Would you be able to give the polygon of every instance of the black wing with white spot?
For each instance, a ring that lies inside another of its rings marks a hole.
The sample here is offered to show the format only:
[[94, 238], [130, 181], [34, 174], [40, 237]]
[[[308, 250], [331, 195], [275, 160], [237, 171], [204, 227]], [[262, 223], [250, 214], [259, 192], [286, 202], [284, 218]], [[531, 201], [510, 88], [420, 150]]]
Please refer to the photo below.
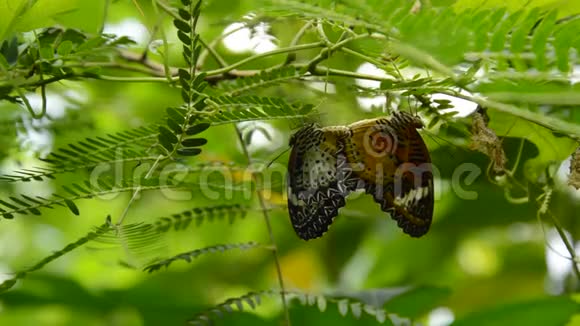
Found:
[[346, 160], [343, 151], [343, 144], [341, 140], [349, 131], [345, 128], [321, 128], [315, 125], [310, 125], [301, 129], [291, 138], [290, 143], [292, 150], [288, 166], [288, 210], [293, 227], [300, 238], [307, 240], [320, 237], [327, 231], [334, 218], [338, 215], [339, 208], [345, 206], [345, 198], [353, 189], [347, 185], [348, 171], [346, 167]]

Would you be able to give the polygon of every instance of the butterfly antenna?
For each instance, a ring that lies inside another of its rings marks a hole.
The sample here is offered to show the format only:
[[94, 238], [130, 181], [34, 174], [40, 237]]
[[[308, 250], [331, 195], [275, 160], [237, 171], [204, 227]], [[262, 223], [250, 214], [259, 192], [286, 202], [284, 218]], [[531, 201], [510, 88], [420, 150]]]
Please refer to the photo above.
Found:
[[[424, 131], [427, 136], [432, 140], [440, 147], [442, 147], [440, 142], [437, 141], [436, 138], [440, 138], [439, 139], [444, 141], [454, 146], [457, 146], [449, 141], [445, 140], [440, 137], [438, 137], [433, 134], [429, 132]], [[451, 157], [455, 159], [454, 155], [451, 153], [449, 153]]]
[[429, 136], [432, 140], [440, 146], [441, 146], [441, 142], [440, 144], [436, 139], [438, 139], [452, 146], [457, 147], [459, 147], [458, 146], [450, 141], [445, 139], [442, 137], [438, 136], [435, 134], [423, 129], [423, 132]]
[[446, 139], [431, 132], [427, 130], [423, 129], [422, 131], [431, 138], [434, 142], [440, 146], [441, 146], [441, 144], [437, 139], [455, 148], [463, 149], [461, 147], [454, 143]]
[[290, 149], [291, 148], [288, 148], [286, 149], [281, 152], [273, 159], [266, 165], [266, 168], [269, 168], [273, 163], [275, 161], [278, 159]]
[[433, 134], [425, 130], [422, 131], [432, 140], [438, 145], [441, 146], [441, 145], [442, 144], [435, 139], [439, 137], [437, 137]]
[[[441, 141], [455, 148], [457, 148], [463, 151], [467, 151], [467, 150], [450, 141], [431, 132], [424, 129], [422, 131], [432, 140], [439, 146], [442, 147], [440, 142]], [[446, 147], [446, 152], [448, 152], [450, 156], [454, 159], [456, 158], [454, 154], [447, 148]], [[437, 139], [439, 140], [438, 142]]]

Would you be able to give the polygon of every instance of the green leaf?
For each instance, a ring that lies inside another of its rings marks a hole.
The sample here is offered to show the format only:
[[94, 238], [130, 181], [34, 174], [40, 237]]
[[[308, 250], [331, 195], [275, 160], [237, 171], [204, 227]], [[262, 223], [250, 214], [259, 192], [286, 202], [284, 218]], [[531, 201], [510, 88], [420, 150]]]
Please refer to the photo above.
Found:
[[[13, 29], [20, 32], [26, 32], [38, 28], [49, 26], [55, 24], [55, 19], [57, 16], [65, 14], [79, 8], [79, 0], [61, 0], [57, 1], [45, 0], [40, 0], [36, 1], [23, 1], [33, 5], [22, 12], [16, 11], [17, 14], [21, 14], [14, 22]], [[8, 11], [16, 9], [16, 4], [10, 4]], [[15, 1], [5, 0], [8, 2], [18, 3], [22, 1]], [[3, 16], [7, 12], [3, 10], [0, 10]], [[2, 20], [6, 19], [2, 16]], [[2, 9], [1, 4], [0, 9]]]
[[211, 125], [210, 123], [200, 123], [198, 124], [193, 126], [187, 129], [185, 133], [188, 135], [193, 135], [198, 134], [208, 129]]
[[190, 99], [190, 93], [189, 89], [183, 88], [182, 87], [181, 94], [182, 99], [185, 103], [189, 103], [192, 102], [192, 99]]
[[325, 297], [323, 296], [318, 296], [317, 299], [317, 306], [319, 310], [319, 311], [323, 312], [326, 310], [327, 306], [327, 302]]
[[310, 104], [306, 104], [301, 107], [301, 108], [298, 112], [299, 114], [304, 115], [308, 114], [309, 113], [314, 109], [314, 105]]
[[13, 287], [16, 283], [18, 279], [16, 278], [11, 278], [13, 279], [8, 279], [1, 283], [0, 286], [0, 294], [8, 290]]
[[528, 14], [525, 19], [523, 23], [518, 25], [517, 29], [512, 32], [511, 43], [511, 51], [515, 53], [519, 53], [523, 51], [525, 47], [526, 43], [526, 38], [534, 25], [538, 20], [540, 12], [540, 8], [533, 8]]
[[122, 36], [117, 38], [113, 41], [108, 43], [109, 46], [129, 45], [137, 44], [136, 41], [133, 40], [127, 36]]
[[199, 17], [201, 10], [201, 8], [202, 0], [198, 0], [195, 5], [194, 8], [193, 12], [195, 17]]
[[178, 38], [180, 39], [182, 43], [187, 44], [191, 44], [191, 39], [187, 34], [180, 30], [177, 33]]
[[499, 52], [503, 50], [506, 42], [506, 37], [514, 24], [518, 21], [523, 13], [523, 11], [519, 11], [502, 20], [498, 27], [496, 27], [493, 35], [490, 41], [489, 50], [493, 52]]
[[338, 310], [341, 316], [345, 317], [348, 313], [349, 307], [349, 301], [345, 299], [343, 300], [339, 300], [337, 303]]
[[177, 122], [177, 123], [182, 124], [185, 122], [185, 118], [184, 116], [186, 112], [184, 111], [186, 110], [170, 107], [166, 109], [166, 112], [169, 117]]
[[193, 148], [185, 148], [179, 149], [178, 148], [177, 153], [184, 156], [194, 156], [200, 154], [202, 150], [199, 148], [195, 148], [195, 147]]
[[173, 119], [170, 116], [167, 120], [167, 124], [170, 129], [176, 134], [182, 134], [183, 131], [179, 123], [178, 123]]
[[160, 139], [163, 139], [168, 141], [169, 143], [174, 144], [178, 142], [178, 139], [170, 130], [163, 126], [160, 126], [159, 129], [159, 135]]
[[[174, 25], [178, 30], [183, 32], [187, 34], [190, 34], [191, 32], [191, 28], [188, 23], [180, 19], [174, 19]], [[185, 44], [189, 44], [189, 41], [188, 43]]]
[[40, 57], [45, 60], [50, 60], [54, 58], [54, 50], [52, 47], [48, 46], [40, 49]]
[[9, 219], [13, 219], [14, 217], [14, 215], [10, 213], [6, 213], [6, 211], [5, 210], [0, 208], [0, 216], [1, 214], [3, 218]]
[[99, 36], [89, 39], [77, 47], [77, 52], [86, 51], [90, 51], [94, 49], [99, 47], [106, 42], [106, 40]]
[[442, 300], [446, 298], [451, 294], [451, 290], [447, 288], [436, 287], [432, 286], [421, 286], [405, 292], [391, 299], [385, 303], [384, 308], [391, 313], [395, 313], [401, 316], [415, 319], [420, 317], [439, 305]]
[[179, 69], [178, 70], [178, 74], [180, 79], [188, 81], [188, 82], [191, 81], [191, 74], [186, 70], [181, 68]]
[[73, 214], [78, 216], [79, 214], [79, 210], [75, 203], [72, 200], [66, 199], [64, 201], [67, 206]]
[[546, 167], [553, 162], [560, 162], [567, 158], [577, 145], [574, 141], [566, 137], [557, 137], [549, 130], [536, 124], [520, 118], [493, 110], [489, 110], [488, 114], [490, 118], [489, 127], [494, 130], [499, 137], [515, 137], [527, 139], [536, 145], [540, 154], [536, 157], [527, 161], [524, 166], [524, 172], [527, 178], [533, 181], [537, 180], [538, 176], [542, 174]]
[[0, 53], [0, 66], [5, 69], [8, 69], [9, 68], [9, 64], [8, 62], [2, 53]]
[[202, 146], [206, 144], [207, 144], [207, 140], [203, 138], [193, 138], [191, 139], [187, 139], [183, 140], [181, 144], [186, 147], [195, 147]]
[[350, 308], [353, 316], [357, 319], [361, 319], [360, 318], [362, 314], [362, 304], [359, 302], [355, 302], [350, 304]]
[[191, 18], [192, 17], [190, 13], [182, 8], [179, 8], [178, 11], [179, 16], [185, 21], [189, 21]]
[[562, 72], [567, 73], [570, 69], [570, 51], [575, 39], [577, 35], [577, 31], [580, 26], [579, 21], [574, 23], [570, 23], [565, 26], [561, 27], [559, 31], [555, 35], [555, 40], [553, 43], [556, 53], [556, 57], [558, 69]]
[[0, 13], [2, 13], [2, 19], [0, 19], [0, 40], [5, 40], [12, 30], [17, 17], [22, 11], [29, 1], [25, 0], [0, 0]]
[[507, 80], [499, 79], [481, 83], [475, 88], [479, 92], [484, 93], [488, 98], [505, 103], [522, 103], [544, 105], [580, 105], [580, 84], [572, 85], [568, 82], [552, 81], [541, 82], [537, 80]]
[[174, 148], [174, 147], [171, 142], [169, 142], [166, 138], [162, 138], [160, 135], [158, 139], [160, 143], [167, 151], [172, 152]]
[[566, 324], [574, 314], [580, 312], [580, 305], [567, 297], [550, 297], [527, 302], [503, 305], [477, 312], [458, 320], [451, 325], [454, 326], [502, 326], [525, 325], [558, 326]]
[[192, 52], [188, 44], [183, 44], [183, 57], [186, 62], [189, 66], [191, 64], [191, 60]]
[[[180, 82], [182, 89], [182, 93], [184, 93], [189, 94], [189, 93], [191, 89], [189, 81], [185, 80], [180, 78]], [[189, 102], [189, 97], [186, 98], [188, 99], [184, 99], [185, 102]]]
[[205, 78], [207, 74], [203, 72], [200, 73], [196, 75], [192, 84], [193, 88], [198, 89], [199, 91], [200, 86], [205, 80]]
[[71, 41], [67, 40], [65, 41], [64, 41], [58, 46], [57, 53], [61, 56], [66, 56], [71, 53], [73, 47], [73, 43]]
[[79, 194], [68, 186], [64, 185], [62, 187], [65, 191], [74, 196], [79, 196]]
[[380, 83], [380, 89], [385, 90], [389, 90], [393, 88], [394, 86], [394, 80], [385, 80]]
[[540, 24], [536, 29], [533, 34], [531, 43], [533, 51], [535, 55], [535, 62], [534, 66], [541, 71], [545, 71], [548, 67], [547, 63], [546, 54], [547, 41], [555, 25], [557, 15], [556, 11], [551, 11], [547, 16], [543, 18]]

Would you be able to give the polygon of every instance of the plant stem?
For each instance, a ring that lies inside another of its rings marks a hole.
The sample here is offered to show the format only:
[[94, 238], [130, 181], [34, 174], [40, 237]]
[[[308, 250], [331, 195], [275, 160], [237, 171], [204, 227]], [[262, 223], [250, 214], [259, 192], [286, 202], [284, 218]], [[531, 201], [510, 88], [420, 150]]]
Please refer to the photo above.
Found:
[[267, 57], [278, 54], [282, 54], [295, 51], [302, 50], [317, 48], [324, 46], [324, 42], [315, 42], [313, 43], [303, 44], [292, 47], [288, 47], [267, 52], [254, 55], [239, 61], [226, 67], [214, 70], [206, 71], [207, 76], [216, 75], [227, 73], [243, 65], [262, 58]]
[[[268, 209], [266, 206], [265, 200], [260, 189], [256, 189], [256, 192], [263, 215], [272, 248], [272, 251], [276, 268], [278, 281], [281, 289], [280, 294], [285, 315], [286, 325], [291, 326], [290, 316], [286, 300], [285, 289], [281, 267], [278, 255], [278, 250], [273, 233]], [[240, 144], [249, 166], [251, 163], [251, 156], [248, 151], [241, 132], [237, 125], [235, 125], [235, 130], [239, 140]], [[257, 184], [257, 175], [252, 171], [252, 180]]]
[[578, 280], [580, 280], [580, 270], [578, 264], [576, 253], [574, 248], [568, 239], [568, 238], [562, 227], [556, 217], [549, 211], [545, 212], [551, 219], [560, 237], [564, 243], [571, 257], [573, 270]]
[[[300, 40], [304, 35], [312, 26], [312, 21], [308, 21], [297, 33], [292, 40], [289, 45], [291, 47], [298, 45], [298, 44]], [[288, 53], [287, 57], [284, 64], [286, 65], [292, 62], [296, 59], [296, 57], [295, 53]]]
[[553, 131], [564, 134], [568, 137], [580, 142], [580, 126], [575, 124], [569, 123], [563, 120], [551, 117], [547, 115], [521, 109], [514, 105], [508, 104], [486, 99], [480, 96], [468, 95], [450, 91], [441, 91], [441, 93], [471, 101], [481, 105], [481, 106], [509, 114], [539, 125]]
[[[137, 198], [140, 193], [142, 189], [142, 186], [138, 186], [134, 191], [132, 196], [120, 217], [115, 225], [117, 227], [121, 226], [123, 222], [127, 215], [130, 208]], [[166, 156], [160, 155], [159, 155], [148, 171], [144, 178], [145, 179], [149, 179], [159, 164], [159, 162]]]

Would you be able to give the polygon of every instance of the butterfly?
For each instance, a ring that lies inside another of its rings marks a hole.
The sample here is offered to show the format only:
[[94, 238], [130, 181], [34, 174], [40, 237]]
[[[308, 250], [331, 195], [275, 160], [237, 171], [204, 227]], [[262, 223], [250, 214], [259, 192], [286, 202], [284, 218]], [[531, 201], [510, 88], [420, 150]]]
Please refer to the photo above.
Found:
[[293, 227], [299, 237], [305, 240], [317, 238], [324, 234], [338, 214], [338, 210], [345, 205], [345, 197], [353, 191], [362, 189], [378, 203], [383, 211], [390, 213], [404, 232], [414, 237], [420, 237], [428, 231], [432, 220], [434, 201], [433, 176], [430, 157], [426, 145], [417, 130], [424, 127], [420, 119], [406, 112], [394, 112], [390, 117], [362, 120], [347, 126], [322, 127], [316, 124], [305, 125], [290, 138], [291, 153], [288, 164], [287, 182], [288, 210]]

